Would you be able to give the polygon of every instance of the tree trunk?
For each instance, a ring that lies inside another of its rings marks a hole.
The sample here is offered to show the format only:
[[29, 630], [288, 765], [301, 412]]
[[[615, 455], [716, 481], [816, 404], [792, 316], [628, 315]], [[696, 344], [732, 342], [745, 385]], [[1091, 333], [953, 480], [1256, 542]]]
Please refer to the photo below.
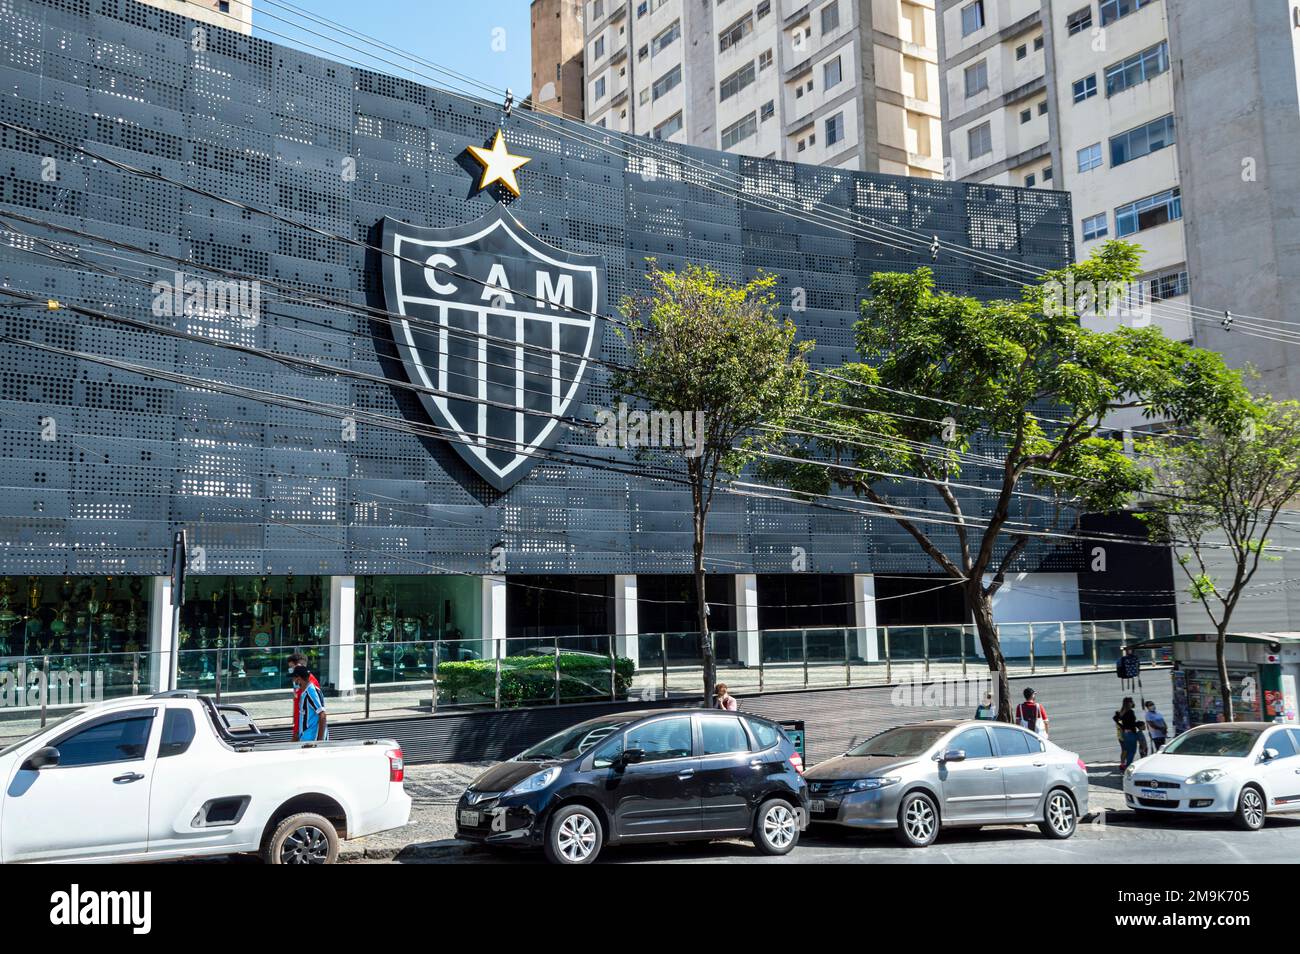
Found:
[[716, 663], [713, 638], [709, 628], [704, 561], [704, 535], [703, 518], [697, 515], [697, 522], [694, 546], [694, 572], [697, 603], [697, 614], [701, 657], [703, 670], [704, 700], [705, 706], [710, 706], [716, 682]]
[[1235, 715], [1233, 710], [1232, 693], [1228, 674], [1226, 658], [1226, 618], [1219, 628], [1217, 636], [1216, 654], [1221, 690], [1221, 696], [1223, 708], [1224, 722], [1230, 723], [1234, 721]]
[[1005, 660], [1000, 645], [999, 635], [993, 617], [992, 600], [983, 590], [982, 586], [978, 582], [966, 589], [968, 608], [974, 620], [989, 670], [996, 682], [997, 720], [1011, 723], [1013, 709]]

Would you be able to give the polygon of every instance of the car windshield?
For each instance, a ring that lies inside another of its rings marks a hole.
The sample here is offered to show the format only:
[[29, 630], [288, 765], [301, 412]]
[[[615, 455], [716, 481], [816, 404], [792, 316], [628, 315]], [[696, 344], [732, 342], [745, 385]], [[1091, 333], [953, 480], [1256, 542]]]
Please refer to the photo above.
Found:
[[602, 740], [628, 723], [627, 719], [609, 719], [582, 723], [554, 735], [526, 750], [516, 758], [523, 761], [560, 760], [570, 759], [585, 753]]
[[1168, 744], [1163, 750], [1164, 754], [1199, 756], [1233, 757], [1242, 758], [1248, 756], [1259, 736], [1261, 730], [1239, 728], [1231, 729], [1225, 728], [1200, 731], [1187, 732]]
[[47, 724], [46, 726], [15, 741], [0, 750], [0, 758], [21, 747], [39, 735], [45, 734], [73, 717], [81, 714], [81, 710], [71, 713], [52, 723]]
[[949, 731], [951, 727], [910, 726], [887, 730], [850, 749], [846, 754], [852, 756], [918, 756], [924, 753]]

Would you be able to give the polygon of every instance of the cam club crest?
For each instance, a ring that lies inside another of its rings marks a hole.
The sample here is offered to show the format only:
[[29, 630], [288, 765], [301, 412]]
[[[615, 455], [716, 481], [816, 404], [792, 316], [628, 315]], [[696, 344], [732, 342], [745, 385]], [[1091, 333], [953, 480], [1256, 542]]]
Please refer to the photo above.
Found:
[[504, 207], [498, 206], [480, 219], [452, 228], [426, 228], [384, 218], [382, 232], [384, 293], [387, 309], [403, 317], [392, 325], [394, 337], [410, 381], [431, 390], [419, 395], [426, 410], [464, 460], [493, 487], [504, 492], [526, 475], [561, 434], [562, 418], [579, 405], [590, 365], [598, 355], [600, 330], [594, 316], [604, 311], [604, 262], [601, 257], [568, 253], [550, 246], [527, 231]]

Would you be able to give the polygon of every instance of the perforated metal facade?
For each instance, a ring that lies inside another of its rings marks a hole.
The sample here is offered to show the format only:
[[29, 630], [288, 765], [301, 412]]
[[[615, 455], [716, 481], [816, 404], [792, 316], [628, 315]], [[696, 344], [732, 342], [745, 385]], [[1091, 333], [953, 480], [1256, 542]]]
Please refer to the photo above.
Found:
[[[704, 262], [738, 279], [761, 267], [779, 276], [781, 301], [805, 288], [808, 309], [793, 316], [824, 366], [852, 357], [852, 324], [871, 272], [929, 264], [928, 250], [902, 250], [743, 202], [727, 182], [697, 170], [704, 163], [743, 177], [750, 196], [780, 196], [812, 212], [830, 211], [1053, 268], [1071, 259], [1070, 202], [1065, 194], [851, 173], [639, 141], [630, 160], [619, 141], [587, 126], [562, 125], [577, 138], [539, 129], [518, 113], [504, 122], [499, 108], [211, 27], [197, 51], [190, 20], [126, 0], [0, 0], [0, 117], [199, 188], [365, 243], [384, 215], [439, 228], [478, 218], [497, 198], [476, 194], [461, 154], [504, 125], [512, 151], [530, 156], [512, 212], [536, 235], [571, 252], [604, 256], [611, 303], [643, 291], [647, 255], [667, 266]], [[504, 495], [489, 489], [445, 444], [363, 423], [347, 441], [336, 419], [4, 343], [0, 357], [0, 573], [165, 573], [172, 529], [183, 525], [205, 552], [207, 574], [488, 573], [490, 548], [504, 543], [507, 573], [686, 572], [690, 553], [689, 496], [681, 488], [572, 464], [545, 463]], [[378, 270], [367, 250], [118, 169], [32, 136], [0, 130], [0, 208], [192, 262], [187, 274], [225, 268], [360, 305], [382, 306]], [[338, 366], [404, 380], [387, 325], [352, 311], [296, 301], [273, 285], [264, 289], [262, 319], [253, 327], [205, 327], [201, 320], [152, 318], [150, 282], [173, 278], [168, 262], [51, 232], [82, 264], [60, 261], [1, 225], [0, 274], [5, 286], [249, 345], [271, 355], [307, 355]], [[388, 385], [302, 371], [280, 362], [60, 312], [4, 304], [0, 324], [6, 334], [177, 373], [420, 423], [428, 422], [414, 394]], [[792, 546], [805, 547], [812, 572], [932, 572], [914, 542], [889, 521], [724, 494], [714, 510], [708, 548], [718, 572], [788, 572]], [[936, 265], [941, 287], [993, 298], [1012, 291], [950, 254]], [[1044, 543], [1029, 549], [1024, 568], [1074, 569], [1074, 554]], [[557, 447], [634, 464], [576, 430]], [[596, 368], [580, 418], [613, 403], [603, 370]], [[605, 324], [602, 353], [615, 362], [625, 354], [613, 327]], [[59, 439], [41, 440], [41, 418], [54, 418]], [[354, 159], [355, 179], [340, 173]]]

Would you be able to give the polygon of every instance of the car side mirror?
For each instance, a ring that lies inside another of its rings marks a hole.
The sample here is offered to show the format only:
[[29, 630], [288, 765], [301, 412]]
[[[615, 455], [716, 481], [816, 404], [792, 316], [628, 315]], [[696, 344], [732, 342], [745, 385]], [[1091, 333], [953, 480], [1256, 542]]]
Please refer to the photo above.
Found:
[[1279, 750], [1275, 748], [1267, 748], [1263, 750], [1262, 757], [1264, 761], [1271, 761], [1277, 759], [1280, 754]]
[[46, 746], [37, 750], [28, 757], [21, 767], [24, 770], [30, 770], [34, 771], [56, 766], [60, 764], [60, 754], [58, 749], [52, 746]]
[[939, 758], [940, 763], [965, 761], [966, 757], [964, 750], [956, 749], [950, 749], [943, 752]]
[[643, 749], [637, 748], [630, 748], [624, 750], [619, 759], [619, 763], [620, 767], [624, 767], [642, 762], [645, 754]]

